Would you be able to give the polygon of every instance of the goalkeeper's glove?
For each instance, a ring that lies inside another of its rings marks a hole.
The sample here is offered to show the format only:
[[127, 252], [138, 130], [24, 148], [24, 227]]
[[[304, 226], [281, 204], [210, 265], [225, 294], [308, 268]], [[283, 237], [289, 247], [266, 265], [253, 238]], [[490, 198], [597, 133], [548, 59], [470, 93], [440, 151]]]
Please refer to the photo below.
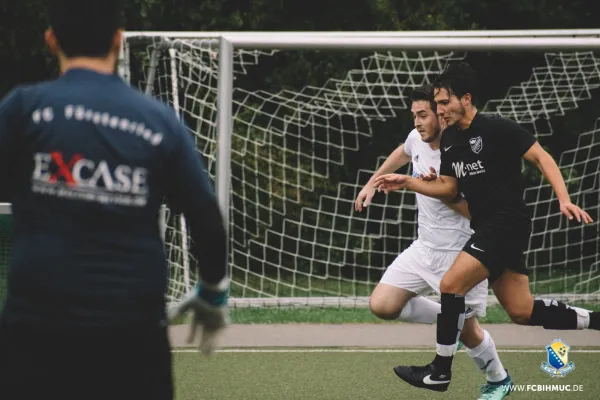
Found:
[[188, 342], [191, 343], [195, 340], [198, 326], [202, 327], [202, 333], [199, 345], [199, 350], [204, 354], [211, 355], [217, 346], [217, 339], [219, 334], [230, 322], [228, 304], [229, 280], [225, 277], [218, 285], [211, 285], [200, 282], [195, 286], [194, 290], [185, 297], [183, 301], [169, 311], [169, 320], [183, 315], [189, 311], [192, 312]]

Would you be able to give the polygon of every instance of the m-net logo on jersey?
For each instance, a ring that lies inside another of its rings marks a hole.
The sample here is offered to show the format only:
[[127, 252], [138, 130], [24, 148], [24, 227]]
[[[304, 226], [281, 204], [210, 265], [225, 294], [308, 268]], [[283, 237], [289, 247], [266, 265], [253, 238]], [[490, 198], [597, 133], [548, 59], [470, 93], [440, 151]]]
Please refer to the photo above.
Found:
[[34, 153], [34, 167], [32, 175], [32, 191], [38, 194], [75, 200], [118, 205], [144, 207], [148, 202], [147, 169], [142, 167], [134, 167], [127, 165], [121, 165], [111, 166], [106, 160], [95, 160], [87, 159], [83, 154], [76, 154], [67, 158], [63, 153], [57, 151], [49, 153]]
[[486, 172], [485, 168], [482, 161], [478, 159], [478, 161], [471, 163], [466, 163], [462, 161], [456, 162], [452, 162], [452, 167], [454, 171], [457, 178], [459, 178], [481, 174]]

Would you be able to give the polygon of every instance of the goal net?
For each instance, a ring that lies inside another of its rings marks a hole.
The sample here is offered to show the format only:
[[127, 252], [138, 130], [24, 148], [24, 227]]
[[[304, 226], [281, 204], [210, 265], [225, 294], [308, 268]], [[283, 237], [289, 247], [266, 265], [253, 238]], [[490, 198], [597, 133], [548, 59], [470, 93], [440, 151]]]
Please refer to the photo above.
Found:
[[[526, 54], [440, 51], [341, 52], [332, 50], [308, 51], [234, 50], [233, 129], [231, 141], [231, 187], [229, 217], [229, 259], [232, 303], [240, 306], [297, 305], [364, 306], [387, 265], [416, 238], [416, 209], [414, 193], [375, 194], [372, 205], [359, 214], [352, 209], [356, 195], [389, 153], [401, 143], [412, 128], [409, 94], [413, 88], [429, 82], [451, 61], [466, 59], [485, 76], [481, 112], [496, 113], [518, 121], [552, 151], [565, 177], [573, 201], [590, 213], [595, 223], [586, 226], [568, 221], [561, 215], [551, 187], [533, 168], [524, 165], [528, 186], [525, 197], [534, 222], [527, 258], [532, 293], [582, 299], [600, 297], [600, 244], [598, 239], [600, 212], [600, 125], [594, 123], [600, 116], [600, 53], [582, 51]], [[171, 105], [187, 125], [214, 181], [217, 150], [217, 90], [219, 79], [219, 54], [213, 40], [170, 36], [148, 38], [129, 34], [124, 43], [120, 72], [130, 84]], [[174, 302], [190, 289], [197, 277], [185, 219], [167, 209], [165, 241], [170, 265], [169, 299]]]

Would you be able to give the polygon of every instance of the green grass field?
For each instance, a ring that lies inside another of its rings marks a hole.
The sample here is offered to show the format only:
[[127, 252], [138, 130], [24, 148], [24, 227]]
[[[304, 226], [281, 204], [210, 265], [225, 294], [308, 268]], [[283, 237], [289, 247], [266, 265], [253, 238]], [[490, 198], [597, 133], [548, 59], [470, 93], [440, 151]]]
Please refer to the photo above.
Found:
[[[480, 386], [485, 380], [473, 362], [463, 350], [456, 355], [452, 386], [447, 393], [439, 393], [413, 388], [397, 378], [392, 369], [397, 364], [423, 365], [431, 361], [434, 353], [433, 348], [387, 349], [346, 349], [334, 348], [316, 349], [286, 348], [262, 349], [224, 349], [208, 359], [192, 349], [177, 349], [174, 354], [174, 371], [177, 400], [215, 399], [272, 400], [317, 399], [321, 400], [394, 399], [477, 399]], [[552, 378], [540, 369], [540, 364], [546, 360], [547, 354], [542, 347], [526, 349], [499, 349], [502, 360], [517, 385], [583, 385], [583, 392], [549, 391], [513, 391], [509, 399], [599, 399], [600, 381], [597, 367], [600, 348], [572, 348], [568, 358], [575, 363], [575, 370], [563, 378]], [[233, 308], [231, 314], [233, 323], [252, 324], [320, 323], [327, 324], [360, 323], [399, 323], [381, 321], [372, 316], [366, 308]], [[483, 323], [508, 323], [508, 315], [498, 306], [491, 306]], [[594, 310], [600, 310], [600, 305], [578, 304]], [[516, 386], [524, 390], [528, 386]]]
[[[270, 307], [266, 308], [231, 308], [231, 318], [233, 323], [248, 324], [254, 323], [259, 324], [308, 323], [340, 324], [345, 323], [398, 323], [398, 321], [385, 321], [377, 318], [366, 308], [310, 308], [306, 307], [292, 308], [287, 308]], [[510, 319], [502, 307], [497, 305], [487, 307], [487, 316], [478, 320], [482, 323], [509, 323]], [[573, 303], [569, 305], [585, 308], [594, 311], [600, 311], [600, 304]], [[181, 319], [178, 323], [184, 322]]]
[[[195, 352], [174, 353], [174, 369], [177, 400], [224, 400], [307, 400], [311, 399], [328, 400], [346, 400], [373, 399], [377, 400], [428, 399], [477, 399], [479, 387], [485, 379], [464, 351], [458, 352], [454, 364], [453, 380], [448, 392], [440, 393], [411, 387], [396, 377], [392, 369], [397, 364], [425, 364], [431, 361], [433, 351], [412, 349], [407, 352], [377, 352], [370, 350], [349, 353], [339, 352], [328, 352], [326, 348], [319, 352], [303, 352], [300, 348], [288, 352], [223, 352], [215, 354], [212, 358], [205, 358]], [[600, 397], [600, 382], [598, 368], [599, 349], [596, 353], [573, 352], [569, 354], [569, 360], [575, 362], [575, 370], [563, 378], [552, 378], [540, 369], [541, 363], [546, 360], [546, 353], [542, 348], [528, 351], [500, 352], [503, 363], [508, 369], [516, 385], [583, 385], [583, 392], [540, 392], [528, 391], [511, 393], [510, 399], [538, 399], [549, 400], [578, 399], [595, 400]]]

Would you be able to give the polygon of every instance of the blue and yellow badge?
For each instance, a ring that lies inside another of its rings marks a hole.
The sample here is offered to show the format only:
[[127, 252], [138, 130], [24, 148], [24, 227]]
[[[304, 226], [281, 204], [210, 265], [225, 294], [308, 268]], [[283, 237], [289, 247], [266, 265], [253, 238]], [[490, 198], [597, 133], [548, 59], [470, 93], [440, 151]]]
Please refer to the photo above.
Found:
[[575, 369], [574, 363], [568, 361], [568, 354], [570, 347], [559, 339], [556, 339], [545, 347], [547, 354], [547, 361], [541, 364], [541, 369], [553, 377], [563, 377]]

